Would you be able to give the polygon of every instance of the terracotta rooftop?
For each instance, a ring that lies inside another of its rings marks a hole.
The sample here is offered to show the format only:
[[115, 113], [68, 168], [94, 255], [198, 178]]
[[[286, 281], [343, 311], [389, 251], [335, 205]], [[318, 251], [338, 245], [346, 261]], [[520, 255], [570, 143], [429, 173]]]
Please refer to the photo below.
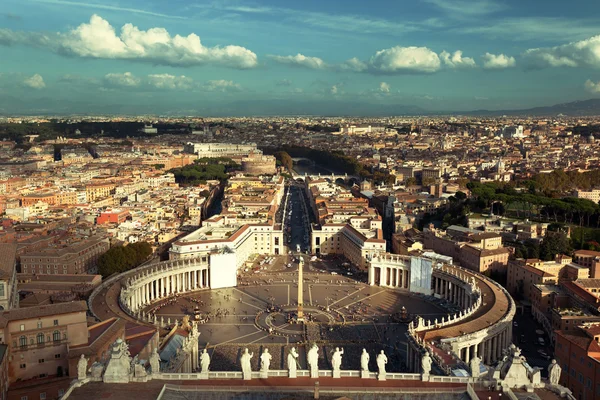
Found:
[[461, 321], [459, 323], [438, 329], [429, 330], [422, 333], [423, 339], [427, 341], [437, 340], [450, 337], [454, 337], [475, 332], [488, 327], [498, 322], [508, 311], [509, 301], [508, 295], [495, 285], [470, 272], [462, 269], [461, 272], [469, 277], [474, 277], [476, 284], [481, 291], [483, 298], [483, 303], [475, 313], [469, 319]]
[[0, 279], [6, 280], [10, 279], [15, 271], [15, 267], [17, 247], [17, 243], [0, 243]]
[[52, 304], [26, 308], [22, 309], [16, 309], [5, 311], [0, 315], [0, 326], [5, 326], [5, 323], [11, 321], [16, 320], [31, 319], [61, 314], [80, 312], [87, 312], [88, 309], [86, 301], [76, 301], [72, 302]]

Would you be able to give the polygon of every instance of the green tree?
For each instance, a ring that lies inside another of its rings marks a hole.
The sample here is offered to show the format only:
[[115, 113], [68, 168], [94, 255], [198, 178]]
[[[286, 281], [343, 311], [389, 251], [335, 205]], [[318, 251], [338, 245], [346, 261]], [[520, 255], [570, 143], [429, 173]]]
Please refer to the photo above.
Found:
[[121, 273], [136, 267], [145, 261], [152, 253], [152, 248], [150, 244], [146, 242], [140, 242], [122, 246], [113, 247], [99, 257], [97, 265], [99, 273], [104, 277], [107, 277], [115, 273]]

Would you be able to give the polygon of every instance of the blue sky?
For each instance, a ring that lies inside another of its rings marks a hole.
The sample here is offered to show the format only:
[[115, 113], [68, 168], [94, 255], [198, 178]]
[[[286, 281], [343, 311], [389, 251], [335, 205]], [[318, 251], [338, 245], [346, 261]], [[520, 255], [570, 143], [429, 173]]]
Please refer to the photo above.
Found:
[[166, 112], [250, 114], [257, 104], [266, 109], [271, 105], [288, 104], [303, 111], [328, 105], [342, 113], [345, 105], [364, 105], [366, 110], [406, 105], [433, 111], [523, 108], [600, 97], [600, 18], [595, 1], [565, 1], [461, 0], [384, 1], [330, 0], [278, 1], [270, 0], [240, 1], [74, 0], [3, 0], [0, 12], [0, 111], [64, 111], [162, 113]]

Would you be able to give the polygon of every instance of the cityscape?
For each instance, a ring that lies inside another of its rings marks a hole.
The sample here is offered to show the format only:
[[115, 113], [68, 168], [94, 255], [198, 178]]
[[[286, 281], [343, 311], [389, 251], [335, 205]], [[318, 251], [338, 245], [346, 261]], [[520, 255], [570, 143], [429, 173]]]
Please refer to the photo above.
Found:
[[379, 0], [372, 3], [334, 1], [289, 5], [271, 1], [155, 2], [84, 3], [59, 0], [9, 0], [0, 14], [0, 299], [0, 400], [103, 399], [193, 400], [198, 399], [291, 399], [588, 400], [600, 398], [600, 125], [599, 38], [591, 2], [563, 15], [557, 2], [549, 1], [546, 13], [512, 1], [427, 0], [412, 5]]

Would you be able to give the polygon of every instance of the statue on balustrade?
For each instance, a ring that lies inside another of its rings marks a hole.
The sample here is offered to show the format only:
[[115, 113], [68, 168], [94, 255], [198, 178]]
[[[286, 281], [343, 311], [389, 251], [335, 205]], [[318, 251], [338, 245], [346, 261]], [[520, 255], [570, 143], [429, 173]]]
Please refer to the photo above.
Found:
[[272, 355], [270, 354], [268, 349], [264, 349], [263, 353], [260, 358], [261, 362], [261, 371], [266, 372], [268, 372], [270, 367], [270, 363], [272, 358]]
[[559, 385], [560, 377], [562, 369], [555, 359], [554, 358], [548, 368], [549, 378], [550, 384], [553, 385]]
[[378, 375], [380, 379], [385, 377], [387, 373], [386, 370], [386, 364], [388, 363], [388, 359], [384, 352], [384, 350], [381, 350], [380, 354], [378, 355], [376, 360], [379, 372]]
[[318, 370], [318, 348], [316, 344], [313, 344], [313, 345], [307, 354], [307, 359], [312, 378], [317, 378], [319, 373]]
[[207, 353], [207, 349], [204, 349], [200, 357], [201, 372], [204, 373], [208, 373], [209, 370], [210, 358], [209, 354]]
[[246, 348], [245, 348], [240, 360], [244, 380], [250, 380], [251, 378], [251, 358], [253, 357], [253, 353], [249, 353], [248, 349]]
[[432, 360], [428, 352], [424, 352], [426, 353], [422, 356], [421, 362], [422, 372], [423, 375], [427, 375], [431, 372], [431, 368]]
[[332, 356], [331, 362], [333, 369], [333, 373], [334, 377], [339, 375], [341, 367], [342, 361], [342, 355], [344, 354], [344, 350], [339, 348], [337, 346]]
[[160, 356], [159, 356], [157, 348], [155, 347], [153, 352], [151, 353], [149, 361], [150, 362], [151, 372], [153, 374], [158, 374], [160, 371]]
[[85, 357], [84, 354], [81, 354], [80, 358], [77, 365], [78, 376], [78, 380], [82, 380], [86, 379], [87, 375], [87, 369], [88, 361]]
[[363, 348], [362, 354], [361, 357], [361, 370], [367, 372], [369, 371], [368, 364], [370, 360], [370, 356], [366, 350], [366, 349]]
[[290, 378], [294, 378], [298, 375], [296, 375], [298, 366], [298, 360], [299, 355], [297, 352], [295, 347], [293, 347], [288, 354], [287, 359], [287, 363], [289, 375]]

